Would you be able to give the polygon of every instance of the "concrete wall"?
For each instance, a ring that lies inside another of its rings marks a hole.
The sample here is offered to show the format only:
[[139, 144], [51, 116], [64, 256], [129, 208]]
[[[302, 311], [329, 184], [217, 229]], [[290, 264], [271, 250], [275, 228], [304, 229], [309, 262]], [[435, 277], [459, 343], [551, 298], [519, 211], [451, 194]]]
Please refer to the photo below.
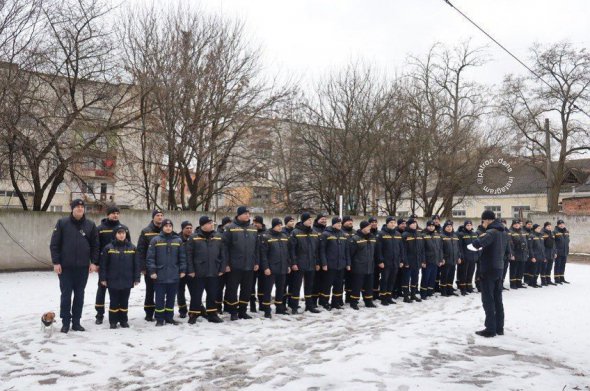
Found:
[[[50, 238], [54, 227], [58, 219], [68, 215], [68, 213], [36, 212], [17, 210], [0, 210], [0, 259], [0, 271], [49, 268], [51, 263], [49, 249]], [[123, 210], [121, 216], [121, 222], [129, 227], [133, 243], [136, 243], [140, 231], [152, 220], [150, 211], [134, 210]], [[196, 228], [199, 217], [204, 213], [198, 212], [190, 212], [166, 211], [165, 215], [173, 220], [175, 226], [175, 230], [179, 230], [181, 221], [190, 220]], [[104, 216], [100, 215], [88, 214], [87, 217], [93, 220], [98, 225]], [[267, 225], [269, 225], [273, 217], [284, 217], [262, 214]], [[220, 222], [223, 216], [210, 215], [216, 222]], [[355, 227], [362, 220], [368, 217], [355, 217]], [[378, 217], [379, 227], [384, 223], [385, 217]], [[424, 225], [425, 219], [420, 219], [420, 226]], [[20, 247], [10, 236], [14, 238], [24, 249]], [[33, 256], [41, 261], [36, 261]], [[297, 219], [297, 215], [292, 215]]]
[[568, 215], [561, 213], [554, 214], [540, 213], [530, 214], [529, 218], [535, 223], [542, 224], [547, 221], [551, 222], [555, 228], [556, 221], [560, 219], [564, 221], [567, 228], [570, 232], [570, 253], [581, 253], [590, 254], [590, 216], [578, 215]]

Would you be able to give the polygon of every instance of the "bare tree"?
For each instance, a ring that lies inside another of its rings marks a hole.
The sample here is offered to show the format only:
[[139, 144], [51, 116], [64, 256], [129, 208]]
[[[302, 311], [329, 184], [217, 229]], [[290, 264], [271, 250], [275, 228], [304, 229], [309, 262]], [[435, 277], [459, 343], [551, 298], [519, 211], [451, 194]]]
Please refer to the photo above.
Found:
[[[501, 98], [500, 111], [514, 128], [518, 130], [523, 148], [523, 154], [547, 177], [544, 163], [548, 156], [556, 161], [551, 166], [551, 174], [548, 186], [549, 212], [558, 212], [559, 193], [566, 173], [566, 160], [578, 153], [590, 150], [590, 122], [586, 113], [590, 112], [590, 55], [585, 48], [577, 48], [567, 41], [544, 47], [536, 44], [531, 50], [532, 69], [544, 82], [534, 75], [519, 77], [511, 75], [506, 77]], [[548, 131], [550, 136], [550, 145], [546, 144], [544, 122], [546, 118], [551, 119], [551, 125]], [[557, 146], [557, 153], [551, 153], [551, 146]]]

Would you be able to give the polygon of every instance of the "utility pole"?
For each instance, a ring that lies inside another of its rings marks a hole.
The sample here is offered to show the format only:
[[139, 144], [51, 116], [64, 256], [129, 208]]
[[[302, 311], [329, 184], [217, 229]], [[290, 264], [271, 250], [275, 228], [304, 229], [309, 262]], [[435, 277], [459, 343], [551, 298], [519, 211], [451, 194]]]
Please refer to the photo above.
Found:
[[551, 208], [551, 188], [553, 183], [552, 180], [551, 154], [551, 147], [549, 127], [549, 120], [550, 119], [546, 118], [544, 123], [545, 139], [546, 166], [547, 196], [547, 212], [550, 212]]

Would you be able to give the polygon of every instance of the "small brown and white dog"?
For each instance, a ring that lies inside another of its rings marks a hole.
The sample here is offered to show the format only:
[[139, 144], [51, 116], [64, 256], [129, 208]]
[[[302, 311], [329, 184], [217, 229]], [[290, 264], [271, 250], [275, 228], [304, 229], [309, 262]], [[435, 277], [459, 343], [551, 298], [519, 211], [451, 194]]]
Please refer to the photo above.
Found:
[[43, 314], [41, 318], [42, 323], [41, 327], [41, 331], [45, 332], [46, 337], [51, 337], [53, 333], [53, 328], [54, 328], [53, 324], [55, 323], [55, 313], [50, 311]]

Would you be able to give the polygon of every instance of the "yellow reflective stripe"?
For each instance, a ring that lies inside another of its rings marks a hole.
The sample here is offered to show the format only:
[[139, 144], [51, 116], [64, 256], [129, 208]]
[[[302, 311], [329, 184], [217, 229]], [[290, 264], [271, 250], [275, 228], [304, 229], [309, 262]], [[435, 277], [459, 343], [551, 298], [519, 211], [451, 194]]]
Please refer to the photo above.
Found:
[[206, 239], [199, 237], [195, 237], [194, 236], [193, 241], [201, 241]]
[[218, 237], [213, 237], [212, 240], [222, 240], [222, 238]]
[[168, 244], [169, 243], [162, 242], [160, 243], [156, 243], [155, 246], [167, 246]]
[[287, 238], [284, 238], [280, 239], [280, 241], [288, 241], [288, 239]]
[[366, 240], [359, 240], [355, 243], [365, 243], [368, 241]]
[[155, 236], [160, 234], [156, 232], [151, 232], [149, 233], [144, 233], [144, 236]]
[[327, 236], [327, 240], [336, 240], [339, 238], [332, 236], [328, 237]]
[[108, 254], [119, 254], [119, 251], [118, 250], [110, 249], [108, 252]]
[[416, 239], [412, 237], [407, 237], [406, 240], [409, 241]]
[[111, 233], [114, 231], [111, 229], [109, 230], [103, 230], [99, 231], [99, 234], [104, 233]]
[[125, 250], [124, 253], [127, 254], [133, 254], [137, 252], [134, 250]]
[[270, 239], [266, 242], [270, 243], [279, 241], [279, 239]]
[[171, 246], [181, 246], [181, 243], [170, 243]]

